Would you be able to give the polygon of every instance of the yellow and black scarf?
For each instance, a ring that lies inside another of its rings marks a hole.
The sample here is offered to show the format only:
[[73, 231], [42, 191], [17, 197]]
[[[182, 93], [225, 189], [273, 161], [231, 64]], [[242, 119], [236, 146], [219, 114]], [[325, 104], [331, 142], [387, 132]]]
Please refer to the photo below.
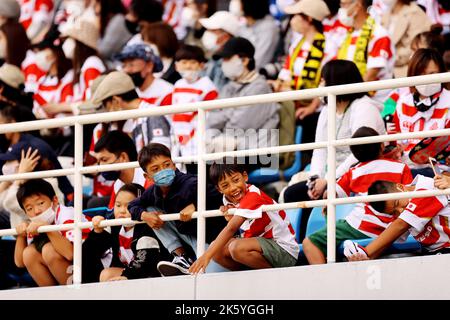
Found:
[[320, 80], [320, 74], [321, 64], [324, 57], [325, 39], [324, 35], [321, 33], [316, 33], [311, 47], [307, 58], [300, 76], [296, 77], [294, 74], [294, 64], [300, 52], [305, 41], [305, 37], [304, 36], [294, 50], [293, 54], [290, 58], [290, 62], [289, 69], [291, 73], [291, 87], [296, 90], [314, 88], [318, 87]]

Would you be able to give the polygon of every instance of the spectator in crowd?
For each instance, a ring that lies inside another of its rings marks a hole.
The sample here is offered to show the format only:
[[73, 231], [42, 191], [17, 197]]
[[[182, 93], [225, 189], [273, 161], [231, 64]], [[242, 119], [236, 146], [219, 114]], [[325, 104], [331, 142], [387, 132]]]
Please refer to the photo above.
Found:
[[[188, 274], [193, 261], [188, 250], [195, 253], [197, 249], [197, 231], [196, 224], [191, 219], [197, 205], [197, 177], [189, 173], [185, 174], [177, 170], [172, 160], [170, 150], [162, 144], [152, 143], [142, 149], [138, 156], [139, 165], [145, 172], [145, 177], [155, 183], [147, 189], [141, 196], [130, 203], [128, 208], [133, 220], [144, 221], [152, 228], [165, 247], [174, 257], [172, 262], [162, 261], [158, 264], [158, 269], [163, 276], [167, 276]], [[219, 231], [223, 226], [223, 220], [216, 218], [208, 218], [206, 222], [206, 242], [210, 243], [217, 235]], [[222, 200], [220, 195], [212, 185], [208, 185], [206, 191], [206, 209], [218, 209]], [[180, 213], [180, 221], [164, 221], [158, 216], [163, 213]], [[211, 264], [206, 272], [224, 271], [218, 264]]]
[[[413, 87], [402, 91], [402, 95], [398, 97], [395, 112], [393, 117], [393, 121], [388, 128], [388, 133], [414, 132], [418, 131], [444, 129], [449, 127], [450, 123], [450, 93], [447, 89], [445, 84], [438, 83]], [[418, 49], [409, 62], [407, 77], [423, 75], [446, 72], [442, 57], [438, 52], [433, 49]], [[414, 163], [410, 160], [408, 155], [410, 151], [421, 139], [409, 139], [398, 142], [404, 152], [403, 161], [411, 167], [413, 175], [421, 174], [427, 176], [434, 177], [434, 172], [426, 165], [419, 165]]]
[[[408, 184], [412, 182], [412, 176], [409, 167], [405, 164], [399, 161], [383, 158], [384, 143], [374, 143], [372, 144], [354, 145], [350, 147], [352, 153], [359, 162], [356, 166], [353, 167], [337, 180], [336, 187], [337, 197], [362, 196], [366, 195], [371, 184], [381, 178], [394, 183]], [[336, 221], [336, 228], [337, 234], [336, 245], [337, 249], [345, 240], [352, 239], [374, 238], [380, 235], [395, 218], [394, 216], [387, 215], [383, 212], [379, 212], [372, 208], [369, 203], [359, 203], [347, 216], [347, 218]], [[327, 228], [324, 227], [303, 240], [303, 249], [309, 264], [322, 264], [326, 263], [327, 248]], [[352, 136], [352, 138], [375, 136], [379, 135], [374, 129], [367, 127], [360, 127]]]
[[54, 0], [42, 0], [38, 1], [28, 0], [18, 0], [20, 4], [21, 8], [20, 22], [23, 26], [26, 31], [28, 37], [32, 43], [36, 43], [41, 41], [43, 36], [48, 30], [52, 21], [52, 15], [54, 8]]
[[18, 21], [18, 20], [20, 16], [20, 10], [21, 12], [20, 6], [17, 0], [5, 0], [1, 2], [0, 9], [0, 25], [4, 24], [6, 22], [10, 19], [13, 20]]
[[[387, 31], [369, 15], [367, 11], [373, 0], [344, 0], [340, 2], [339, 19], [343, 25], [350, 27], [339, 47], [337, 58], [352, 61], [356, 64], [365, 82], [392, 78], [394, 69], [394, 59], [395, 47]], [[374, 97], [379, 103], [379, 109], [382, 110], [382, 103], [388, 98], [389, 90], [381, 90], [376, 93]]]
[[30, 46], [30, 42], [23, 27], [16, 19], [10, 18], [3, 23], [0, 27], [0, 61], [8, 63], [16, 66], [20, 68], [23, 60], [25, 59], [26, 53]]
[[[285, 8], [285, 12], [291, 15], [290, 24], [293, 31], [297, 35], [297, 41], [292, 43], [287, 56], [283, 67], [278, 76], [278, 80], [274, 84], [274, 91], [284, 91], [309, 89], [318, 87], [321, 77], [321, 70], [323, 65], [332, 58], [334, 54], [332, 50], [332, 41], [325, 38], [322, 22], [330, 13], [325, 2], [321, 0], [303, 0]], [[302, 143], [313, 142], [319, 113], [317, 112], [320, 106], [320, 98], [314, 99], [295, 101], [297, 123], [303, 127], [302, 139]], [[310, 158], [312, 152], [308, 152]]]
[[187, 31], [186, 27], [183, 23], [183, 11], [187, 3], [187, 0], [166, 0], [163, 2], [164, 6], [163, 21], [171, 26], [176, 35], [178, 39], [182, 40], [186, 37]]
[[[172, 104], [175, 105], [185, 103], [189, 103], [212, 100], [218, 98], [218, 92], [211, 79], [206, 76], [201, 76], [206, 61], [203, 50], [200, 47], [185, 45], [178, 50], [175, 56], [175, 64], [177, 72], [183, 77], [175, 83], [172, 99]], [[197, 123], [197, 112], [190, 112], [186, 113], [179, 113], [172, 115], [172, 123], [173, 133], [178, 143], [181, 156], [189, 156], [197, 154], [197, 147], [198, 143], [196, 135]], [[188, 172], [193, 172], [189, 169], [194, 169], [195, 174], [197, 167], [195, 163], [194, 165], [188, 166]]]
[[[355, 93], [353, 94], [343, 95], [337, 96], [336, 107], [336, 139], [344, 139], [349, 138], [361, 127], [365, 126], [373, 129], [380, 134], [385, 134], [386, 132], [384, 123], [377, 108], [377, 104], [364, 93]], [[291, 202], [321, 199], [326, 189], [327, 182], [325, 178], [327, 172], [326, 167], [327, 149], [315, 149], [313, 153], [309, 175], [309, 180], [295, 183], [295, 177], [287, 188], [284, 193], [284, 202]], [[360, 73], [354, 62], [343, 60], [334, 60], [327, 63], [322, 70], [322, 75], [325, 86], [339, 85], [353, 83], [359, 83], [363, 81]], [[336, 148], [336, 177], [339, 178], [353, 165], [357, 163], [357, 159], [352, 155], [349, 146]], [[321, 111], [318, 121], [315, 142], [327, 141], [327, 105]], [[300, 236], [300, 241], [302, 241], [305, 234], [307, 221], [310, 214], [311, 209], [303, 209]]]
[[[57, 158], [55, 152], [44, 140], [29, 133], [13, 132], [11, 133], [6, 133], [5, 137], [8, 143], [8, 147], [12, 149], [17, 143], [29, 143], [35, 149], [39, 149], [41, 153], [45, 155], [41, 157], [50, 160], [48, 165], [55, 169], [62, 169], [61, 165]], [[9, 106], [0, 109], [0, 125], [3, 124], [20, 122], [32, 120], [30, 116], [26, 114], [22, 108]], [[65, 201], [68, 202], [73, 200], [73, 188], [66, 176], [57, 177], [58, 183], [58, 187], [63, 193], [65, 197]], [[15, 155], [20, 154], [18, 150]], [[20, 160], [17, 156], [16, 160]]]
[[201, 40], [204, 33], [205, 29], [200, 22], [200, 19], [205, 19], [213, 15], [216, 11], [216, 0], [189, 0], [186, 5], [183, 9], [181, 16], [180, 24], [186, 28], [187, 34], [183, 40], [184, 44], [200, 46], [203, 49], [205, 49]]
[[406, 77], [408, 62], [412, 53], [410, 45], [414, 37], [419, 33], [429, 31], [431, 26], [431, 22], [423, 10], [412, 0], [397, 0], [392, 2], [388, 11], [382, 18], [382, 26], [389, 31], [392, 41], [395, 46], [395, 60], [394, 77]]
[[129, 32], [134, 35], [131, 39], [127, 44], [128, 45], [139, 43], [141, 43], [143, 39], [141, 31], [145, 29], [149, 24], [156, 22], [161, 22], [164, 10], [163, 6], [160, 1], [156, 0], [132, 0], [130, 5], [128, 14], [126, 16], [125, 24]]
[[96, 13], [99, 17], [100, 21], [100, 36], [98, 42], [98, 52], [100, 56], [108, 61], [112, 64], [113, 60], [113, 56], [121, 50], [131, 38], [132, 34], [127, 30], [125, 23], [125, 14], [126, 12], [121, 0], [96, 0], [95, 5]]
[[[279, 121], [279, 105], [276, 103], [263, 103], [244, 107], [213, 110], [207, 114], [207, 129], [211, 129], [209, 131], [211, 140], [207, 140], [208, 148], [212, 151], [224, 151], [223, 146], [229, 146], [233, 149], [243, 150], [243, 149], [278, 145], [277, 137], [271, 134], [271, 129], [278, 129]], [[236, 37], [229, 40], [219, 52], [215, 55], [215, 59], [223, 59], [222, 68], [225, 76], [231, 80], [220, 92], [220, 98], [241, 97], [268, 93], [273, 92], [263, 76], [259, 75], [255, 69], [255, 62], [254, 57], [255, 49], [249, 41], [240, 37]], [[257, 146], [252, 145], [248, 145], [249, 139], [244, 134], [247, 129], [257, 133]]]
[[169, 25], [161, 22], [157, 22], [149, 25], [142, 30], [142, 36], [144, 41], [149, 44], [156, 55], [159, 56], [163, 64], [163, 68], [161, 72], [154, 75], [172, 84], [173, 84], [182, 77], [175, 70], [174, 58], [175, 54], [179, 47], [179, 43], [175, 33]]
[[279, 28], [275, 20], [270, 14], [268, 0], [241, 0], [243, 15], [246, 21], [245, 26], [240, 29], [239, 36], [247, 39], [252, 43], [255, 48], [255, 70], [259, 71], [260, 68], [271, 62], [272, 62], [279, 39]]
[[24, 92], [25, 85], [24, 84], [25, 79], [24, 75], [20, 69], [14, 65], [8, 63], [4, 63], [0, 68], [0, 106], [23, 106], [31, 111], [33, 104], [33, 99], [32, 95]]
[[412, 54], [419, 49], [424, 48], [434, 49], [438, 51], [443, 57], [446, 50], [445, 45], [446, 45], [443, 37], [439, 34], [438, 29], [433, 29], [435, 30], [423, 32], [415, 36], [412, 40], [410, 44], [412, 52]]
[[[372, 202], [371, 206], [379, 212], [387, 214], [391, 214], [397, 217], [380, 235], [365, 248], [357, 244], [350, 242], [344, 245], [344, 252], [347, 258], [352, 261], [359, 260], [376, 259], [397, 239], [402, 236], [405, 232], [409, 232], [422, 245], [422, 253], [426, 255], [444, 254], [449, 252], [450, 241], [446, 232], [448, 227], [446, 223], [450, 214], [449, 209], [447, 196], [443, 195], [436, 195], [436, 196], [420, 198], [391, 200]], [[411, 186], [382, 180], [374, 182], [369, 188], [369, 195], [404, 192], [436, 190], [433, 178], [418, 175]]]
[[[17, 201], [32, 222], [23, 222], [16, 227], [17, 237], [14, 255], [14, 259], [17, 266], [22, 268], [26, 267], [33, 279], [39, 286], [64, 285], [71, 284], [68, 282], [70, 274], [67, 269], [72, 265], [73, 255], [73, 251], [74, 231], [55, 231], [44, 233], [38, 233], [38, 228], [45, 225], [62, 225], [74, 222], [74, 211], [72, 207], [66, 207], [59, 203], [52, 185], [44, 180], [40, 179], [26, 181], [18, 190], [17, 193]], [[89, 229], [83, 229], [83, 238], [86, 238]]]
[[442, 34], [450, 34], [450, 3], [445, 0], [418, 0], [417, 3], [425, 8], [427, 14], [431, 20], [433, 24], [442, 27]]
[[[218, 11], [208, 18], [204, 18], [199, 20], [200, 23], [206, 30], [203, 35], [201, 40], [204, 48], [205, 48], [207, 57], [211, 56], [221, 50], [224, 44], [233, 37], [238, 35], [239, 29], [239, 21], [236, 16], [226, 11]], [[224, 75], [221, 67], [222, 65], [222, 60], [210, 59], [206, 64], [205, 69], [205, 73], [213, 82], [216, 87], [220, 90], [230, 81]]]
[[[0, 154], [0, 160], [5, 162], [2, 168], [2, 172], [4, 175], [11, 174], [50, 170], [55, 169], [54, 164], [50, 161], [51, 155], [45, 145], [35, 144], [37, 143], [32, 144], [28, 142], [19, 142], [12, 147], [11, 150], [6, 153]], [[26, 180], [14, 180], [0, 197], [2, 200], [2, 206], [7, 213], [8, 211], [11, 228], [14, 228], [24, 221], [29, 221], [27, 216], [17, 201], [16, 195], [19, 188]], [[64, 196], [59, 187], [57, 178], [46, 178], [45, 180], [51, 184], [55, 192], [60, 203], [64, 203]]]
[[[153, 108], [155, 106], [148, 103], [143, 99], [139, 97], [134, 87], [132, 79], [125, 73], [116, 71], [108, 74], [98, 87], [93, 98], [94, 104], [104, 104], [107, 110], [127, 110]], [[134, 147], [139, 151], [146, 145], [151, 142], [158, 142], [170, 147], [171, 143], [170, 138], [170, 132], [171, 128], [169, 122], [165, 116], [153, 116], [143, 118], [127, 120], [121, 129], [133, 137]]]
[[59, 113], [55, 113], [50, 116], [46, 113], [46, 107], [53, 105], [63, 104], [71, 102], [73, 98], [73, 86], [74, 74], [72, 68], [72, 61], [66, 58], [61, 47], [61, 43], [58, 38], [60, 32], [54, 32], [46, 35], [43, 41], [33, 46], [35, 53], [34, 57], [37, 67], [46, 73], [37, 82], [37, 88], [34, 92], [33, 100], [34, 98], [33, 112], [38, 118], [43, 119], [54, 117], [59, 115]]
[[[224, 194], [222, 211], [228, 223], [204, 254], [190, 267], [189, 271], [194, 274], [204, 272], [212, 259], [229, 270], [241, 270], [245, 268], [258, 269], [277, 267], [288, 267], [295, 266], [299, 252], [299, 246], [295, 238], [295, 233], [284, 210], [263, 211], [260, 206], [276, 204], [276, 202], [255, 186], [247, 184], [248, 177], [247, 172], [234, 159], [223, 159], [221, 163], [213, 163], [210, 169], [210, 177], [220, 193]], [[233, 215], [229, 216], [227, 212], [231, 208], [236, 208]], [[234, 238], [237, 231], [242, 235], [238, 238]]]
[[137, 44], [127, 45], [115, 58], [122, 62], [122, 71], [128, 74], [132, 79], [139, 97], [150, 104], [158, 106], [171, 104], [171, 99], [173, 88], [172, 84], [160, 78], [156, 78], [153, 74], [163, 71], [163, 64], [161, 60], [153, 51], [149, 45], [141, 43]]
[[[128, 135], [123, 132], [115, 130], [107, 133], [96, 143], [95, 148], [96, 157], [99, 165], [113, 164], [118, 163], [126, 163], [134, 161], [137, 161], [137, 154], [135, 145], [132, 139]], [[108, 208], [113, 209], [117, 194], [119, 190], [123, 185], [131, 183], [139, 185], [143, 187], [149, 187], [149, 182], [144, 178], [144, 173], [141, 168], [131, 168], [114, 171], [107, 171], [99, 173], [107, 180], [115, 181], [114, 183], [113, 192], [109, 200]]]
[[[111, 227], [111, 232], [106, 231], [100, 224], [106, 218], [102, 216], [95, 216], [92, 220], [94, 227], [86, 240], [83, 244], [83, 253], [87, 261], [84, 269], [90, 275], [84, 276], [83, 282], [110, 281], [145, 278], [150, 277], [161, 277], [157, 269], [157, 264], [164, 259], [169, 258], [169, 254], [158, 239], [152, 229], [146, 224], [130, 225], [126, 225]], [[128, 204], [135, 199], [141, 196], [145, 190], [140, 184], [130, 183], [122, 186], [118, 191], [117, 196], [114, 202], [114, 219], [130, 218], [131, 216], [127, 208]], [[102, 257], [106, 251], [111, 256], [111, 263], [107, 267], [103, 269]], [[96, 266], [93, 271], [91, 264]], [[92, 269], [87, 269], [89, 265]]]

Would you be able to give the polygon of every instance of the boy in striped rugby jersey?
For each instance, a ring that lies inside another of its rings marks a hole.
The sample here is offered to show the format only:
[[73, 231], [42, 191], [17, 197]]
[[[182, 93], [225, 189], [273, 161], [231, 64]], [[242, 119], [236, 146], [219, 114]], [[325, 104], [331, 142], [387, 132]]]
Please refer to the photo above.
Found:
[[[229, 270], [256, 269], [295, 266], [299, 251], [299, 246], [295, 239], [295, 233], [284, 211], [280, 210], [263, 211], [261, 206], [276, 204], [276, 202], [255, 186], [247, 184], [248, 176], [242, 165], [237, 164], [236, 159], [224, 159], [222, 163], [214, 163], [210, 168], [210, 177], [223, 197], [224, 204], [221, 208], [228, 223], [203, 255], [190, 267], [189, 271], [194, 274], [204, 271], [212, 259]], [[236, 208], [233, 217], [227, 214], [228, 208]], [[234, 237], [239, 230], [240, 237]]]
[[[352, 195], [360, 196], [366, 195], [370, 185], [375, 181], [383, 179], [397, 183], [401, 183], [406, 184], [412, 182], [412, 176], [408, 166], [398, 161], [386, 158], [383, 153], [384, 149], [383, 143], [367, 144], [350, 146], [351, 151], [359, 163], [342, 176], [336, 183], [336, 192], [338, 197], [348, 197]], [[366, 203], [360, 203], [350, 212], [346, 218], [336, 222], [336, 245], [338, 246], [347, 239], [354, 239], [375, 238], [383, 232], [386, 228], [395, 218], [392, 214], [377, 210], [373, 207]], [[307, 259], [310, 264], [321, 264], [326, 262], [327, 238], [327, 231], [326, 226], [308, 237], [303, 242], [303, 249]], [[351, 138], [367, 137], [370, 136], [377, 136], [378, 134], [374, 129], [367, 127], [360, 127]]]
[[[390, 200], [374, 202], [371, 205], [381, 211], [398, 215], [397, 219], [393, 221], [385, 231], [365, 248], [350, 242], [346, 243], [344, 253], [350, 261], [354, 261], [372, 259], [376, 258], [398, 238], [403, 234], [408, 231], [412, 234], [417, 241], [421, 243], [424, 254], [448, 253], [450, 246], [450, 230], [449, 226], [450, 208], [448, 205], [448, 199], [446, 195], [438, 195], [430, 197], [407, 199]], [[418, 174], [411, 185], [398, 184], [386, 181], [378, 181], [371, 185], [369, 189], [369, 195], [399, 192], [433, 190], [437, 189], [434, 185], [434, 179], [427, 177]]]

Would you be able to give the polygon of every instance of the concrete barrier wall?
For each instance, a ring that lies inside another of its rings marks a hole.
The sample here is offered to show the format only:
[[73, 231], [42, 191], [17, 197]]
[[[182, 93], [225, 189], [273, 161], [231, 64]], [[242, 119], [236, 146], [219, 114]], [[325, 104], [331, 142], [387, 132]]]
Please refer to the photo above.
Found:
[[450, 255], [390, 259], [352, 263], [341, 263], [329, 265], [311, 266], [277, 269], [248, 271], [177, 277], [126, 281], [75, 286], [8, 290], [0, 291], [0, 299], [126, 299], [203, 300], [218, 299], [222, 300], [237, 299], [287, 299], [450, 299]]

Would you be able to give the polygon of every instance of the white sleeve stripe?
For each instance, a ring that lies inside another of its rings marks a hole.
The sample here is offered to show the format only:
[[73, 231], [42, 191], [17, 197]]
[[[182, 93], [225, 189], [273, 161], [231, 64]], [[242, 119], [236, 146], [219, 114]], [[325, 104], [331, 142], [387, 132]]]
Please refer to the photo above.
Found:
[[409, 211], [405, 210], [400, 214], [399, 218], [405, 221], [406, 222], [416, 230], [419, 232], [421, 232], [425, 226], [431, 219], [432, 218], [420, 218]]

